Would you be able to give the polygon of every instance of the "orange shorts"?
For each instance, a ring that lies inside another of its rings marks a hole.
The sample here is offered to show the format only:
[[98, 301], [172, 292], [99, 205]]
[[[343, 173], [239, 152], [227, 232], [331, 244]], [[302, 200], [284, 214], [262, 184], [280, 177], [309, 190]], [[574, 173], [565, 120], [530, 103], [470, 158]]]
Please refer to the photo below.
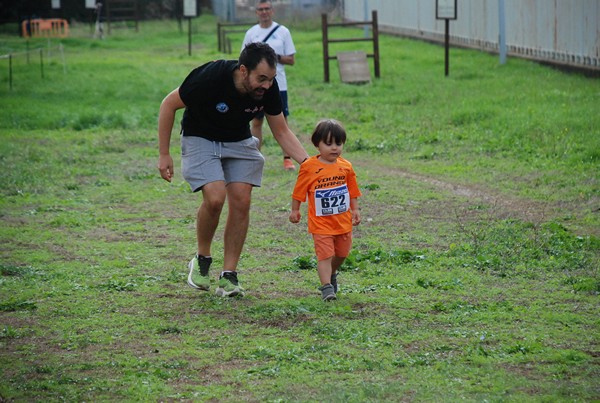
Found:
[[328, 259], [334, 256], [346, 258], [351, 250], [352, 242], [352, 232], [338, 235], [333, 235], [313, 234], [314, 246], [318, 262], [319, 261]]

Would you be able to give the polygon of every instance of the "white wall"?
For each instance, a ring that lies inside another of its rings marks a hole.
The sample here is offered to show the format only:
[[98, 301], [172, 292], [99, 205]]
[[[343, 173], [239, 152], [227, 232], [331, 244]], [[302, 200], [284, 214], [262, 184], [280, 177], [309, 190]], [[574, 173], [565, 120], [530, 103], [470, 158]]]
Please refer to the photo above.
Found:
[[[600, 69], [600, 0], [505, 0], [506, 40], [508, 54], [540, 60], [544, 60], [593, 69]], [[371, 10], [377, 10], [380, 31], [429, 40], [443, 41], [445, 23], [435, 19], [435, 0], [343, 0], [343, 13], [345, 20], [360, 21], [370, 20]], [[450, 22], [450, 43], [457, 45], [474, 47], [487, 51], [498, 52], [499, 21], [499, 0], [458, 0], [457, 20]], [[368, 6], [368, 15], [365, 20], [365, 1]]]

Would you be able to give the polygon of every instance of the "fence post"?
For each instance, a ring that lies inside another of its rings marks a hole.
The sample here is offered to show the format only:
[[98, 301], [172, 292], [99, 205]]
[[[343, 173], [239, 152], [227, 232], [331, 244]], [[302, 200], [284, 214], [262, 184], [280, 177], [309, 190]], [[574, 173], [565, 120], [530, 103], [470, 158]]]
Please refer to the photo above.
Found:
[[378, 35], [379, 37], [378, 25], [378, 21], [377, 10], [372, 10], [372, 17], [373, 31], [372, 33], [373, 37], [374, 59], [374, 63], [375, 77], [380, 79], [380, 63], [379, 46]]
[[190, 17], [188, 17], [188, 55], [191, 56], [192, 54], [192, 18]]
[[66, 66], [66, 62], [64, 52], [64, 47], [62, 43], [59, 46], [59, 50], [61, 55], [61, 59], [63, 66], [63, 74], [65, 74], [67, 73]]
[[323, 51], [324, 73], [324, 81], [329, 83], [330, 79], [329, 68], [328, 36], [327, 18], [327, 14], [323, 13], [322, 16], [322, 31]]
[[505, 14], [505, 7], [504, 0], [498, 0], [499, 12], [499, 46], [500, 64], [504, 65], [506, 62], [506, 47]]
[[41, 48], [39, 49], [40, 53], [40, 59], [41, 75], [42, 80], [44, 78], [44, 74], [43, 57], [43, 49]]
[[222, 45], [221, 28], [221, 23], [219, 22], [217, 22], [217, 27], [218, 45], [218, 51], [222, 51]]
[[13, 80], [12, 71], [12, 54], [9, 54], [9, 88], [12, 92], [13, 85], [12, 84]]

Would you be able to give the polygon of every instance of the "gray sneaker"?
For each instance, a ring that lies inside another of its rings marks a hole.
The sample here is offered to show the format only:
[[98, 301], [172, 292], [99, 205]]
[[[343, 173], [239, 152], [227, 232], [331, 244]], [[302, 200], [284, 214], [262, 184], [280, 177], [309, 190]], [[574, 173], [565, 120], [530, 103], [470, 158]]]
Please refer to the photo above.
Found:
[[331, 284], [327, 284], [319, 288], [320, 292], [321, 291], [322, 296], [322, 300], [328, 302], [326, 301], [331, 301], [337, 299], [336, 294], [334, 290], [334, 288]]
[[212, 257], [196, 256], [188, 263], [189, 273], [187, 282], [191, 287], [199, 290], [208, 291], [210, 287], [209, 268], [212, 262]]
[[244, 290], [239, 284], [237, 277], [237, 272], [233, 271], [228, 271], [221, 274], [218, 283], [218, 287], [216, 290], [216, 295], [221, 297], [225, 297], [244, 296]]

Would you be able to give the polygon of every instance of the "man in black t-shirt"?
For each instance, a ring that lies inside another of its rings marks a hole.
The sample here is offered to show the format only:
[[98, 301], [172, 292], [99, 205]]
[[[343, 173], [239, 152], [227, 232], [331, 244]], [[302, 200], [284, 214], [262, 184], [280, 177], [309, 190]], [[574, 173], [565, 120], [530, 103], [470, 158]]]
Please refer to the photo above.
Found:
[[230, 296], [243, 295], [243, 290], [238, 281], [236, 271], [248, 229], [252, 187], [261, 185], [264, 158], [259, 150], [258, 139], [251, 136], [249, 123], [258, 112], [263, 112], [275, 138], [286, 153], [301, 164], [309, 155], [288, 126], [282, 112], [278, 86], [275, 80], [277, 58], [273, 50], [265, 43], [251, 43], [244, 48], [238, 61], [219, 60], [207, 63], [193, 70], [180, 86], [167, 95], [161, 103], [158, 122], [159, 154], [158, 168], [162, 178], [170, 182], [174, 175], [173, 160], [169, 151], [176, 110], [185, 108], [181, 124], [182, 174], [194, 192], [202, 190], [203, 200], [197, 212], [196, 232], [198, 252], [189, 263], [188, 284], [195, 289], [206, 290], [210, 288], [209, 268], [212, 261], [211, 246], [225, 200], [229, 201], [228, 215], [224, 233], [224, 249], [223, 270], [219, 277], [216, 293], [220, 296]]

